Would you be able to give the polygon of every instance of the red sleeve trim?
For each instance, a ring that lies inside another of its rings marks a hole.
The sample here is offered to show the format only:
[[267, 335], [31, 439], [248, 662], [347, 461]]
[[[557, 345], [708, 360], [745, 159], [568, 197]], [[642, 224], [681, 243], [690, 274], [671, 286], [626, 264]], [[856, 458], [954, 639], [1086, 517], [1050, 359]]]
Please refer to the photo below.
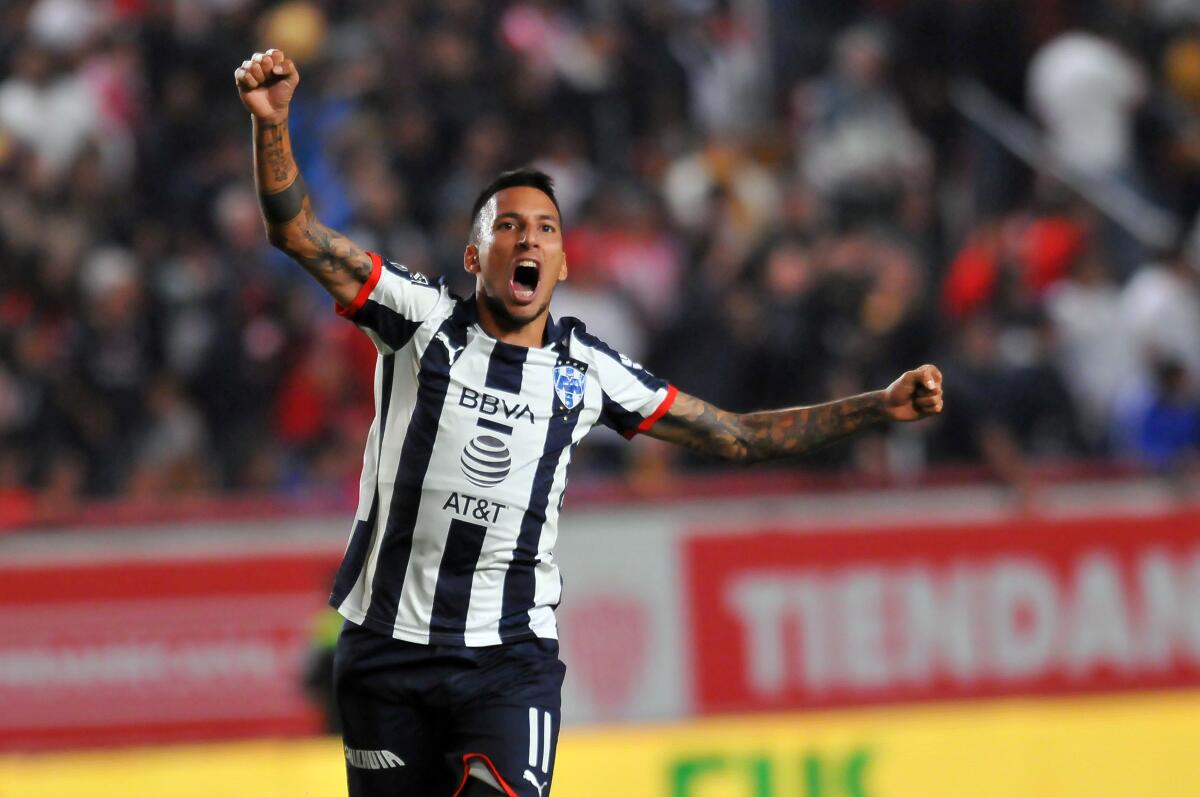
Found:
[[486, 754], [478, 753], [468, 753], [463, 756], [463, 776], [458, 788], [452, 797], [459, 797], [466, 785], [470, 776], [470, 761], [475, 758], [482, 760], [500, 785], [507, 797], [518, 797], [516, 793], [503, 778], [491, 760]]
[[678, 391], [675, 386], [669, 384], [667, 395], [654, 412], [640, 423], [637, 428], [624, 434], [627, 439], [631, 439], [637, 434], [646, 432], [659, 420], [667, 413], [677, 397]]
[[342, 317], [353, 317], [364, 305], [380, 279], [382, 271], [382, 260], [380, 255], [372, 252], [368, 252], [372, 262], [371, 274], [361, 288], [350, 305], [345, 306], [335, 303], [335, 312]]

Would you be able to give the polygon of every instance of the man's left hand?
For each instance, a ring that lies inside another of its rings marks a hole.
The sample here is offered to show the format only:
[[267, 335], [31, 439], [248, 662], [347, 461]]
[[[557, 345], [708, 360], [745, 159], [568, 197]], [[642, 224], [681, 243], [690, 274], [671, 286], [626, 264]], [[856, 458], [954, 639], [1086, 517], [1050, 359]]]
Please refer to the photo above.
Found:
[[884, 390], [884, 403], [889, 419], [893, 421], [915, 421], [941, 412], [943, 408], [942, 374], [936, 366], [927, 364], [905, 373]]

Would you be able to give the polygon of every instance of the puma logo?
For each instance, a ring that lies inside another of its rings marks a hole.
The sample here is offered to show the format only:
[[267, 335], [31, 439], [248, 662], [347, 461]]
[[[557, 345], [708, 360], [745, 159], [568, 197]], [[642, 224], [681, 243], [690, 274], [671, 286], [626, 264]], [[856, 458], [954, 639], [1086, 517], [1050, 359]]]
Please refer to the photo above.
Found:
[[539, 783], [536, 778], [530, 770], [526, 769], [524, 772], [524, 779], [534, 785], [538, 792], [539, 796], [542, 794], [543, 790], [548, 784], [548, 780], [544, 783]]
[[344, 747], [345, 757], [350, 766], [358, 768], [371, 770], [390, 769], [405, 766], [405, 762], [394, 753], [388, 750], [361, 750]]
[[434, 337], [443, 344], [447, 351], [451, 366], [454, 364], [466, 346], [454, 347], [446, 334], [439, 331]]

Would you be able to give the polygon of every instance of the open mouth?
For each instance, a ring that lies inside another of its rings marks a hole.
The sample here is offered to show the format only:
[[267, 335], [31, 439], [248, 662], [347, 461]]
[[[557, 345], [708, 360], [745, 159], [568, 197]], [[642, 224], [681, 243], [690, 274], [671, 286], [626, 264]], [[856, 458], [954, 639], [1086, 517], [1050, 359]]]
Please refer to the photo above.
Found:
[[527, 301], [533, 298], [539, 279], [539, 270], [536, 262], [529, 260], [522, 260], [516, 266], [512, 280], [512, 287], [514, 295], [519, 301]]

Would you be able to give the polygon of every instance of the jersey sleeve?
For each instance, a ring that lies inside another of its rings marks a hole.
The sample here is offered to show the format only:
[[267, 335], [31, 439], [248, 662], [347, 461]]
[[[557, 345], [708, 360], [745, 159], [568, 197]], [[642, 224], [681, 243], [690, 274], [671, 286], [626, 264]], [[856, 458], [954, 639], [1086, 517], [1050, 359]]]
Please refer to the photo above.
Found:
[[372, 263], [371, 274], [349, 306], [335, 305], [336, 314], [352, 321], [365, 331], [382, 353], [389, 353], [402, 348], [421, 325], [451, 300], [445, 289], [431, 284], [424, 275], [408, 269], [375, 253], [369, 253]]
[[667, 381], [656, 376], [640, 365], [593, 336], [583, 333], [576, 333], [580, 341], [593, 354], [589, 358], [602, 390], [602, 404], [600, 422], [618, 432], [628, 439], [632, 439], [636, 434], [648, 431], [669, 410], [677, 395], [677, 389]]

